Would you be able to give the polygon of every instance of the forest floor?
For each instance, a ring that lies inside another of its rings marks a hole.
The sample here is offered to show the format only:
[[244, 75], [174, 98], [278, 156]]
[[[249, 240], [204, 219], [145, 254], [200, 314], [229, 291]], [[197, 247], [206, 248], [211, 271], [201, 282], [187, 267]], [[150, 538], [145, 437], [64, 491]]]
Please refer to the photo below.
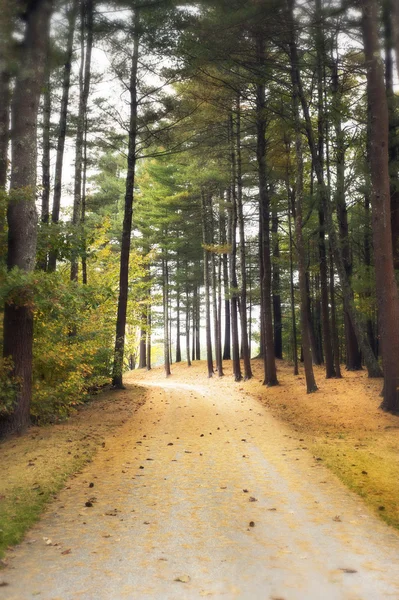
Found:
[[[261, 364], [254, 360], [256, 378], [235, 385], [228, 366], [225, 379], [204, 377], [205, 364], [173, 366], [173, 376], [166, 380], [161, 369], [128, 374], [129, 390], [108, 393], [65, 424], [32, 430], [25, 436], [1, 444], [2, 475], [0, 493], [4, 507], [14, 497], [15, 513], [13, 521], [19, 520], [18, 504], [26, 505], [26, 491], [29, 487], [33, 500], [54, 494], [73, 471], [77, 470], [21, 544], [6, 554], [7, 565], [0, 575], [0, 599], [13, 600], [137, 599], [180, 600], [206, 597], [284, 600], [374, 600], [399, 597], [399, 534], [380, 520], [376, 513], [398, 525], [398, 463], [397, 418], [378, 411], [380, 382], [369, 381], [364, 373], [345, 373], [345, 379], [325, 381], [317, 369], [320, 392], [307, 397], [303, 378], [293, 378], [290, 366], [279, 363], [280, 387], [266, 390], [261, 384]], [[372, 511], [326, 468], [326, 464], [369, 501]], [[19, 484], [20, 498], [14, 495]]]

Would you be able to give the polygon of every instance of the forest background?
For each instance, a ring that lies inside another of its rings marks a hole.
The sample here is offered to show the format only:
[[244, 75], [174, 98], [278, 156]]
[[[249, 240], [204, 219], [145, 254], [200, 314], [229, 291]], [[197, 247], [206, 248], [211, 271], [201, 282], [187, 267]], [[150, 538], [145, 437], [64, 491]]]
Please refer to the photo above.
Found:
[[162, 358], [167, 376], [172, 362], [199, 360], [205, 351], [209, 376], [223, 374], [223, 361], [232, 359], [234, 380], [251, 379], [251, 350], [264, 359], [264, 385], [278, 385], [276, 359], [291, 360], [295, 374], [303, 360], [308, 393], [318, 391], [312, 364], [324, 364], [326, 378], [343, 376], [342, 364], [351, 371], [366, 368], [370, 377], [383, 377], [383, 409], [396, 413], [399, 408], [399, 302], [395, 268], [399, 267], [398, 104], [394, 84], [399, 48], [399, 13], [397, 0], [279, 2], [272, 0], [183, 3], [170, 1], [0, 0], [0, 244], [3, 358], [0, 363], [0, 435], [23, 430], [31, 420], [41, 423], [65, 417], [92, 392], [111, 382], [116, 387], [123, 387], [123, 371], [132, 367], [147, 368]]

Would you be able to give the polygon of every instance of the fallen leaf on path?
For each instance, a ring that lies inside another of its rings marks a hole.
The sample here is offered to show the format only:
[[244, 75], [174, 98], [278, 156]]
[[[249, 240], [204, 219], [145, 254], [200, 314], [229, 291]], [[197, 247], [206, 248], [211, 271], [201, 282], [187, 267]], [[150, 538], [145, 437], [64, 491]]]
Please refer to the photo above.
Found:
[[174, 581], [178, 582], [187, 583], [191, 581], [191, 577], [187, 575], [183, 575], [174, 579]]
[[335, 522], [342, 522], [342, 521], [339, 515], [337, 515], [331, 519]]
[[4, 581], [5, 580], [0, 580], [0, 587], [4, 587], [9, 585], [8, 582]]
[[72, 551], [71, 549], [67, 549], [63, 551], [62, 550], [61, 555], [67, 555], [71, 553]]
[[249, 498], [249, 502], [256, 502], [257, 500], [258, 499], [252, 496]]
[[244, 494], [245, 493], [248, 493], [248, 489], [243, 489]]
[[269, 511], [276, 511], [278, 510], [274, 507], [272, 508], [266, 509]]
[[338, 569], [345, 573], [352, 574], [357, 573], [357, 570], [356, 570], [352, 568], [342, 568]]
[[254, 527], [255, 526], [255, 522], [254, 521], [250, 521], [249, 524], [250, 527]]

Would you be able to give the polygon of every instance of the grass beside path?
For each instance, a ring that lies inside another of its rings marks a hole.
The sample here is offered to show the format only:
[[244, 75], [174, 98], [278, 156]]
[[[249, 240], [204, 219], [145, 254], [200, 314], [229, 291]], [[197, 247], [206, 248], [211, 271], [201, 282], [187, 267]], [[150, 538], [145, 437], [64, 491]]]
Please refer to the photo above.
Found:
[[145, 401], [145, 390], [128, 386], [126, 390], [102, 392], [94, 401], [81, 407], [73, 417], [63, 423], [42, 427], [31, 427], [25, 435], [11, 438], [0, 444], [0, 461], [1, 467], [0, 490], [0, 559], [8, 547], [17, 544], [23, 537], [28, 528], [39, 518], [45, 507], [56, 495], [68, 478], [72, 476], [91, 460], [97, 449], [103, 443], [105, 438], [117, 430]]

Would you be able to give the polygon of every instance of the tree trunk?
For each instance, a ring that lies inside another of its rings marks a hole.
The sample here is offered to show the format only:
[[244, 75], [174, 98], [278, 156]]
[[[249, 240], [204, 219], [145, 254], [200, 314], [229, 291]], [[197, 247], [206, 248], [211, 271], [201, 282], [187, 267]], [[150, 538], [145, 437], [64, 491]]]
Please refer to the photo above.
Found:
[[382, 348], [384, 379], [384, 397], [381, 407], [385, 410], [396, 413], [399, 409], [399, 398], [398, 394], [399, 382], [399, 301], [392, 254], [392, 234], [390, 224], [390, 185], [388, 163], [388, 113], [381, 60], [379, 53], [377, 7], [375, 0], [361, 0], [362, 24], [367, 73], [367, 87], [370, 116], [370, 140], [372, 196], [372, 220], [375, 257], [376, 290], [379, 315], [379, 330]]
[[286, 181], [287, 201], [287, 216], [288, 222], [289, 244], [290, 281], [290, 294], [291, 310], [292, 332], [292, 349], [294, 368], [294, 375], [299, 375], [298, 364], [298, 351], [296, 319], [295, 302], [294, 277], [293, 248], [293, 240], [291, 218], [291, 212], [293, 212], [294, 221], [295, 223], [295, 199], [292, 199], [290, 184], [290, 145], [288, 141], [285, 141], [287, 156]]
[[206, 340], [207, 360], [208, 376], [210, 379], [213, 375], [213, 360], [212, 351], [211, 328], [210, 292], [209, 256], [209, 251], [207, 250], [208, 240], [208, 218], [205, 195], [205, 193], [202, 189], [201, 194], [202, 222], [203, 246], [204, 276], [205, 299], [206, 321]]
[[[215, 346], [216, 369], [217, 369], [219, 378], [223, 376], [221, 341], [219, 322], [220, 316], [218, 310], [217, 291], [218, 287], [217, 283], [216, 266], [216, 257], [214, 252], [210, 253], [211, 276], [212, 298], [212, 304], [213, 322]], [[210, 241], [213, 246], [215, 244], [214, 221], [213, 216], [212, 197], [208, 197], [208, 204], [210, 220]]]
[[169, 377], [171, 374], [170, 363], [170, 350], [169, 327], [169, 287], [168, 264], [166, 257], [162, 257], [162, 278], [163, 300], [163, 310], [164, 332], [164, 368], [166, 377]]
[[[93, 8], [94, 0], [82, 0], [81, 11], [81, 64], [79, 74], [79, 106], [77, 124], [75, 158], [74, 191], [74, 196], [72, 222], [73, 226], [77, 228], [81, 224], [82, 208], [82, 176], [83, 154], [85, 123], [87, 113], [88, 99], [90, 89], [91, 73], [91, 59], [93, 40]], [[78, 281], [78, 257], [81, 244], [81, 236], [78, 231], [78, 238], [75, 242], [75, 248], [73, 249], [71, 263], [71, 281]], [[85, 33], [86, 35], [86, 45], [85, 42]]]
[[336, 378], [342, 378], [340, 366], [339, 340], [338, 333], [338, 326], [336, 316], [335, 288], [334, 273], [334, 268], [333, 253], [330, 247], [330, 275], [329, 279], [330, 287], [331, 315], [332, 338], [333, 344], [333, 352], [335, 375]]
[[151, 360], [151, 329], [152, 323], [151, 300], [151, 288], [148, 292], [147, 318], [147, 337], [146, 350], [147, 354], [146, 361], [146, 365], [147, 371], [150, 371], [152, 367]]
[[113, 386], [124, 389], [122, 380], [127, 310], [129, 275], [129, 261], [131, 241], [135, 172], [137, 135], [137, 79], [139, 52], [139, 13], [137, 9], [133, 11], [134, 28], [133, 35], [133, 48], [129, 89], [130, 95], [130, 111], [129, 134], [125, 200], [121, 247], [120, 266], [119, 289], [114, 360], [113, 371]]
[[232, 357], [233, 375], [236, 382], [241, 381], [242, 377], [241, 370], [238, 325], [238, 287], [236, 267], [237, 244], [236, 240], [237, 230], [237, 208], [236, 185], [236, 162], [234, 136], [233, 116], [231, 113], [229, 121], [229, 129], [231, 157], [231, 178], [232, 182], [230, 187], [228, 200], [229, 208], [229, 240], [230, 252], [229, 267], [230, 291], [230, 304], [232, 351]]
[[140, 331], [139, 354], [139, 369], [143, 369], [147, 366], [146, 362], [147, 356], [146, 348], [147, 328], [147, 312], [146, 308], [142, 310], [141, 319]]
[[302, 349], [307, 389], [307, 393], [312, 393], [318, 390], [315, 380], [313, 370], [308, 314], [308, 298], [306, 282], [305, 257], [305, 252], [302, 229], [303, 177], [303, 164], [302, 141], [301, 125], [299, 115], [299, 86], [298, 73], [295, 67], [297, 58], [296, 55], [295, 26], [294, 19], [294, 0], [287, 0], [288, 18], [290, 29], [289, 47], [290, 51], [291, 67], [292, 97], [292, 106], [296, 138], [295, 144], [296, 164], [295, 221], [295, 228], [298, 263], [298, 268], [300, 295], [301, 300], [300, 308], [302, 343]]
[[244, 369], [244, 380], [248, 380], [252, 378], [252, 374], [248, 338], [247, 298], [247, 279], [246, 256], [245, 231], [243, 205], [242, 161], [241, 154], [241, 115], [240, 96], [238, 93], [236, 103], [236, 163], [237, 167], [236, 171], [237, 179], [237, 213], [240, 241], [239, 249], [240, 251], [240, 271], [241, 279], [240, 302], [241, 341], [241, 346]]
[[[270, 387], [278, 384], [274, 352], [271, 279], [270, 219], [270, 202], [267, 184], [266, 153], [266, 121], [265, 114], [266, 108], [265, 85], [262, 80], [256, 87], [256, 113], [257, 161], [259, 188], [259, 198], [261, 233], [261, 250], [263, 269], [263, 275], [261, 283], [262, 291], [262, 312], [264, 327], [264, 384]], [[265, 64], [265, 41], [261, 32], [256, 39], [256, 56], [258, 68], [262, 71]]]
[[[179, 286], [177, 283], [176, 292], [176, 358], [175, 363], [181, 362], [181, 342], [180, 313], [180, 293]], [[178, 271], [178, 265], [177, 267], [177, 273]]]
[[[15, 84], [12, 102], [12, 149], [10, 199], [7, 213], [8, 225], [8, 244], [7, 269], [17, 268], [24, 272], [33, 272], [35, 263], [37, 232], [36, 191], [37, 135], [37, 118], [41, 91], [43, 86], [50, 19], [52, 8], [52, 0], [39, 0], [30, 5], [26, 13], [25, 35], [21, 48], [21, 60]], [[13, 374], [19, 382], [12, 414], [0, 419], [0, 435], [23, 431], [29, 425], [32, 383], [33, 312], [29, 300], [29, 293], [27, 289], [27, 303], [21, 306], [16, 303], [4, 304], [3, 356], [13, 361]]]
[[186, 288], [185, 292], [186, 300], [186, 318], [185, 322], [186, 342], [186, 354], [187, 366], [189, 367], [191, 366], [190, 353], [190, 302], [189, 298], [188, 279], [188, 270], [186, 264]]
[[[68, 34], [64, 67], [60, 113], [56, 158], [56, 162], [54, 180], [54, 189], [52, 213], [52, 223], [58, 224], [59, 220], [61, 200], [62, 184], [62, 177], [64, 153], [67, 125], [67, 119], [70, 87], [71, 65], [73, 50], [73, 41], [75, 29], [78, 5], [78, 0], [72, 0], [68, 15]], [[52, 248], [49, 254], [48, 267], [48, 272], [54, 272], [56, 268], [57, 254], [57, 248]]]
[[[229, 287], [228, 256], [226, 252], [222, 256], [223, 283], [224, 297], [224, 337], [223, 360], [231, 360], [231, 329], [230, 306]], [[221, 241], [222, 245], [227, 244], [226, 228], [225, 207], [221, 213], [221, 224], [220, 228], [221, 232]]]
[[282, 315], [280, 289], [280, 267], [279, 263], [280, 255], [278, 229], [278, 223], [279, 223], [277, 211], [273, 207], [272, 214], [272, 225], [273, 259], [273, 270], [272, 281], [273, 303], [274, 331], [274, 341], [275, 357], [281, 360], [283, 356], [282, 327]]

